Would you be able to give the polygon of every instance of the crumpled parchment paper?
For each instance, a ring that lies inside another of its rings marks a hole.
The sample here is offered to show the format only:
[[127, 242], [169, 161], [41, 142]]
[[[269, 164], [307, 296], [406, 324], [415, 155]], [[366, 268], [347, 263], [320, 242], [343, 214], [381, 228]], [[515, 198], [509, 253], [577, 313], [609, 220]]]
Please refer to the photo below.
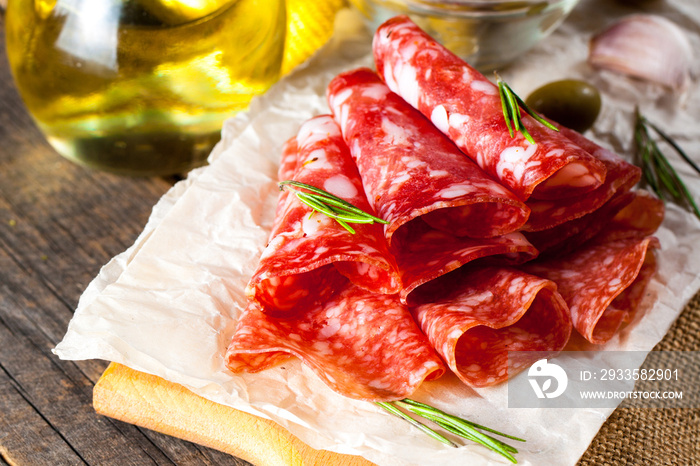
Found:
[[[274, 183], [281, 146], [307, 118], [329, 111], [325, 102], [325, 86], [336, 73], [362, 65], [371, 65], [370, 38], [354, 13], [342, 11], [334, 40], [309, 63], [252, 103], [250, 110], [225, 123], [222, 141], [211, 154], [209, 166], [194, 171], [161, 199], [135, 245], [106, 264], [84, 293], [63, 341], [53, 351], [63, 359], [101, 359], [114, 361], [173, 381], [208, 399], [275, 421], [314, 448], [359, 455], [381, 465], [505, 464], [506, 460], [476, 444], [451, 449], [438, 443], [370, 403], [346, 399], [328, 389], [315, 375], [296, 360], [255, 375], [233, 375], [225, 369], [222, 359], [245, 301], [243, 290], [268, 239], [278, 192]], [[594, 71], [585, 64], [589, 36], [625, 9], [605, 0], [584, 0], [559, 30], [501, 74], [521, 96], [549, 81], [566, 78], [586, 78], [603, 92], [604, 107], [593, 131], [587, 135], [625, 155], [632, 149], [632, 109], [638, 104], [647, 117], [661, 125], [691, 154], [700, 154], [700, 107], [696, 68], [691, 88], [681, 96], [611, 73]], [[414, 398], [474, 421], [527, 439], [518, 456], [520, 464], [574, 465], [613, 409], [508, 409], [506, 385], [475, 392], [459, 383], [455, 377], [446, 376], [437, 382], [425, 382]], [[700, 284], [700, 222], [687, 212], [669, 204], [666, 219], [657, 235], [661, 241], [660, 268], [637, 317], [603, 349], [648, 351], [661, 339]], [[700, 49], [700, 9], [690, 0], [664, 2], [664, 11], [687, 31], [696, 50]], [[700, 196], [700, 180], [677, 163], [697, 201]]]

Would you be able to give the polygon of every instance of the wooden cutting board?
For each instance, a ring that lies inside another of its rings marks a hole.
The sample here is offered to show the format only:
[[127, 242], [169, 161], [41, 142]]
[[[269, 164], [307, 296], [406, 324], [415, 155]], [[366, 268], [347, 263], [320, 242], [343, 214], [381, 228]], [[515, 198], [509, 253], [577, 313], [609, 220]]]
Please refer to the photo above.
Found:
[[257, 466], [306, 465], [372, 466], [372, 463], [360, 457], [345, 455], [313, 449], [275, 423], [207, 400], [193, 393], [182, 386], [155, 376], [136, 371], [124, 365], [111, 363], [96, 384], [93, 393], [93, 404], [97, 413], [225, 452], [250, 462]]

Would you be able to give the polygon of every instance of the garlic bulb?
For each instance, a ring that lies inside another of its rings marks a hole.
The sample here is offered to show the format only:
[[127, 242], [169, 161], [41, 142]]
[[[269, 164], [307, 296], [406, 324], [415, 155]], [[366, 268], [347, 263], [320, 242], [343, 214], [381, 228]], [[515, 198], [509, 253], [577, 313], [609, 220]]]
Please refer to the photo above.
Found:
[[661, 16], [648, 14], [635, 14], [621, 19], [593, 37], [590, 43], [588, 62], [594, 67], [611, 70], [664, 85], [677, 90], [685, 89], [690, 79], [690, 67], [692, 60], [692, 47], [686, 35], [676, 24]]

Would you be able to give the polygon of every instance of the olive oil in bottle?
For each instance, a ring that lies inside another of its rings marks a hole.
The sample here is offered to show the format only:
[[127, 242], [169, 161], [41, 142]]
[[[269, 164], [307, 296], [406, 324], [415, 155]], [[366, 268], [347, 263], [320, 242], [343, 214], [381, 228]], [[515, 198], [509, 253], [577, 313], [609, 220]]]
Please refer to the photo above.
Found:
[[6, 12], [7, 51], [16, 84], [28, 109], [52, 145], [65, 157], [81, 164], [122, 174], [141, 175], [162, 175], [182, 172], [204, 163], [214, 144], [219, 140], [222, 122], [247, 106], [252, 97], [263, 92], [278, 79], [283, 55], [286, 21], [284, 0], [10, 0]]

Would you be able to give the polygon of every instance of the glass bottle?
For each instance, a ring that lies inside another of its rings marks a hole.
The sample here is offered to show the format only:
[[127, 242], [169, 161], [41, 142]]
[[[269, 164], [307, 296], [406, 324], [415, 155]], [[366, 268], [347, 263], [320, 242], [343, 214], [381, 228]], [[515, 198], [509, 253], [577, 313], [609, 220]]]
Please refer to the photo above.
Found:
[[17, 87], [29, 111], [55, 149], [69, 159], [87, 166], [127, 175], [164, 175], [184, 172], [203, 163], [220, 136], [222, 122], [247, 106], [253, 96], [263, 92], [278, 79], [284, 51], [286, 16], [284, 0], [9, 0], [6, 12], [6, 40], [8, 56]]

